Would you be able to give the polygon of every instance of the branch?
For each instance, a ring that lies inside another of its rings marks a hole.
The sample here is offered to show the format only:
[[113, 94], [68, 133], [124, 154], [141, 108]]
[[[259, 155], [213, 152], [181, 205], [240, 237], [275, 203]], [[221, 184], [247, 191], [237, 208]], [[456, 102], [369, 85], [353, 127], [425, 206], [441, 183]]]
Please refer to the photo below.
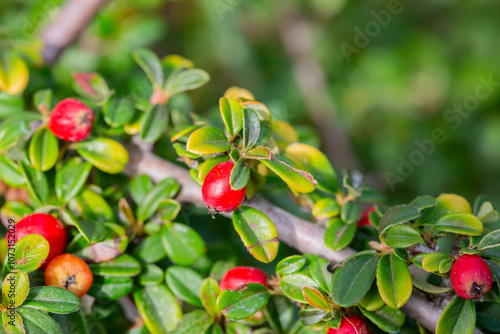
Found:
[[[330, 250], [324, 243], [324, 229], [318, 225], [299, 218], [272, 204], [261, 197], [256, 196], [251, 200], [244, 203], [265, 213], [273, 222], [277, 230], [280, 240], [303, 253], [310, 253], [318, 255], [334, 263], [338, 263], [357, 252], [352, 249], [347, 248], [337, 252]], [[200, 188], [191, 178], [187, 170], [175, 164], [160, 158], [150, 152], [142, 151], [135, 146], [127, 146], [130, 157], [129, 162], [126, 167], [124, 173], [130, 176], [145, 174], [157, 183], [168, 177], [174, 177], [182, 187], [177, 198], [180, 202], [203, 205]], [[428, 329], [434, 332], [443, 308], [431, 303], [423, 293], [414, 290], [412, 296], [402, 309], [405, 313]], [[231, 213], [224, 216], [231, 217]]]
[[105, 4], [107, 0], [69, 0], [47, 27], [45, 27], [40, 36], [44, 44], [42, 55], [46, 65], [50, 65], [54, 64], [58, 57], [85, 28], [101, 7]]

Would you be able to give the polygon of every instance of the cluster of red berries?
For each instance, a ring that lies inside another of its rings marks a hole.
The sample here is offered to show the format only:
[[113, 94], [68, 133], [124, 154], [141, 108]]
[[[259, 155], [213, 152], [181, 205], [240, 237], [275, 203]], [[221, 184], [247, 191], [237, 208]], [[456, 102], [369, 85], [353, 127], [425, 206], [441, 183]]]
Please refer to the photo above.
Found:
[[[45, 269], [45, 285], [61, 287], [73, 292], [79, 297], [81, 297], [88, 292], [93, 282], [93, 276], [89, 267], [83, 260], [72, 254], [63, 254], [66, 246], [67, 237], [65, 228], [59, 220], [48, 214], [42, 213], [36, 213], [27, 216], [18, 222], [16, 226], [14, 238], [16, 242], [27, 235], [34, 234], [42, 235], [49, 243], [50, 250], [47, 258], [41, 265], [39, 269]], [[7, 236], [8, 241], [10, 236]]]
[[94, 114], [92, 110], [82, 102], [74, 98], [67, 98], [58, 103], [51, 113], [50, 112], [49, 127], [50, 131], [58, 138], [70, 142], [77, 142], [86, 138], [89, 134], [92, 128], [94, 119]]

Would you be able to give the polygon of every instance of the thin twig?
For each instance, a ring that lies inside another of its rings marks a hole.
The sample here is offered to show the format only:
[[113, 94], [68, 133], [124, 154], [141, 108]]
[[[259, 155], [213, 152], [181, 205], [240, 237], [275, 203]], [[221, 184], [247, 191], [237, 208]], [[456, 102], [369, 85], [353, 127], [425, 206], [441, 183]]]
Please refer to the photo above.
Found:
[[44, 44], [42, 55], [46, 65], [53, 65], [61, 53], [78, 37], [98, 11], [108, 0], [69, 0], [62, 8], [48, 26], [44, 28], [40, 36]]

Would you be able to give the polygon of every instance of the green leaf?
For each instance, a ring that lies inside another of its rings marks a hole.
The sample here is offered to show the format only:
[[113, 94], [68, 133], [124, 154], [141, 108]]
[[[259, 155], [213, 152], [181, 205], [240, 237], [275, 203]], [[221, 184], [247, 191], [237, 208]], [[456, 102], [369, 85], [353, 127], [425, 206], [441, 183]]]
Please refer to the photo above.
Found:
[[13, 161], [9, 159], [4, 155], [0, 153], [0, 179], [7, 185], [11, 187], [18, 187], [22, 185], [26, 182], [25, 178], [18, 165]]
[[202, 310], [196, 310], [191, 312], [184, 315], [179, 323], [175, 329], [170, 333], [175, 334], [183, 334], [204, 333], [208, 330], [213, 321], [213, 316]]
[[421, 239], [420, 233], [411, 227], [406, 225], [396, 225], [391, 227], [386, 231], [385, 236], [385, 243], [389, 246], [395, 248], [406, 248], [414, 245], [418, 243]]
[[237, 100], [231, 99], [227, 99], [223, 96], [219, 101], [219, 106], [222, 118], [227, 129], [232, 139], [242, 128], [243, 124], [243, 108], [241, 104]]
[[119, 127], [124, 125], [130, 122], [133, 118], [135, 114], [135, 109], [133, 103], [127, 98], [112, 98], [104, 105], [103, 109], [104, 119], [106, 123], [113, 127]]
[[110, 91], [108, 86], [104, 79], [97, 73], [72, 72], [72, 76], [74, 80], [73, 83], [73, 89], [80, 95], [88, 99], [93, 100], [94, 103], [98, 105], [103, 105], [110, 96], [114, 94], [114, 91]]
[[156, 285], [158, 286], [137, 287], [133, 294], [134, 300], [138, 308], [139, 312], [145, 323], [149, 331], [153, 334], [161, 334], [166, 332], [175, 328], [182, 316], [182, 311], [177, 301], [164, 285]]
[[158, 86], [163, 84], [163, 71], [161, 63], [158, 57], [152, 51], [145, 49], [140, 49], [135, 51], [132, 55], [134, 59], [143, 70], [146, 74], [148, 78], [154, 86]]
[[171, 178], [166, 178], [159, 183], [154, 186], [145, 196], [143, 200], [139, 204], [137, 210], [137, 219], [140, 221], [144, 221], [152, 215], [154, 214], [162, 200], [174, 197], [177, 193], [179, 189], [179, 185], [175, 179]]
[[112, 174], [120, 173], [124, 168], [127, 163], [129, 158], [127, 150], [123, 146], [123, 145], [116, 141], [108, 138], [97, 138], [92, 140], [76, 143], [76, 149], [79, 154], [99, 169], [105, 172]]
[[317, 187], [325, 192], [334, 193], [338, 190], [338, 184], [335, 172], [328, 159], [321, 151], [314, 147], [307, 144], [299, 143], [295, 143], [286, 147], [286, 156], [298, 163], [299, 167], [310, 172], [317, 182]]
[[298, 170], [283, 162], [275, 158], [268, 160], [264, 159], [258, 160], [260, 161], [275, 173], [293, 190], [300, 193], [309, 193], [314, 191], [317, 183], [314, 179], [312, 175], [305, 171]]
[[328, 311], [311, 307], [306, 307], [301, 309], [298, 313], [299, 318], [302, 324], [306, 326], [311, 326], [317, 324], [321, 321], [328, 315]]
[[147, 143], [153, 143], [157, 141], [167, 129], [168, 121], [168, 114], [165, 105], [150, 105], [144, 114], [141, 119], [140, 126], [140, 136], [143, 141]]
[[245, 152], [243, 157], [246, 159], [261, 159], [270, 160], [272, 157], [272, 153], [270, 149], [264, 146], [259, 146], [248, 150]]
[[48, 183], [46, 177], [44, 173], [35, 169], [28, 165], [23, 161], [21, 161], [19, 166], [20, 170], [24, 177], [27, 188], [30, 195], [40, 206], [47, 201], [49, 192]]
[[153, 183], [150, 178], [146, 175], [139, 175], [131, 179], [129, 186], [130, 195], [136, 204], [140, 204], [144, 199], [146, 195], [150, 192], [153, 187]]
[[320, 309], [328, 311], [330, 307], [324, 296], [323, 296], [321, 292], [316, 289], [309, 287], [304, 287], [303, 290], [303, 295], [307, 302], [314, 307]]
[[312, 261], [309, 268], [311, 277], [325, 292], [330, 293], [331, 286], [333, 274], [329, 272], [327, 268], [329, 264], [327, 260], [321, 258]]
[[169, 222], [175, 219], [179, 213], [181, 209], [181, 206], [179, 202], [175, 200], [171, 199], [165, 199], [160, 202], [160, 203], [158, 207], [158, 216], [165, 222]]
[[351, 201], [349, 201], [342, 206], [340, 212], [340, 218], [345, 222], [348, 224], [353, 224], [357, 222], [359, 220], [361, 212], [361, 208], [359, 204]]
[[62, 288], [53, 286], [41, 286], [30, 289], [29, 293], [23, 305], [25, 307], [48, 312], [63, 314], [75, 312], [80, 308], [80, 300], [74, 293]]
[[152, 264], [146, 264], [139, 277], [139, 283], [144, 286], [155, 286], [162, 283], [164, 279], [164, 273], [162, 269], [156, 265]]
[[112, 260], [106, 262], [96, 263], [92, 263], [88, 265], [94, 275], [107, 276], [125, 276], [129, 277], [137, 275], [141, 272], [141, 265], [136, 259], [126, 253], [117, 257]]
[[362, 299], [359, 304], [362, 307], [366, 310], [370, 312], [376, 311], [386, 305], [379, 293], [378, 288], [376, 284], [373, 284], [371, 288], [367, 294]]
[[489, 202], [483, 202], [476, 215], [483, 223], [492, 223], [498, 221], [500, 217], [499, 216], [498, 212], [493, 209], [493, 205]]
[[447, 293], [453, 290], [453, 288], [451, 287], [441, 287], [430, 284], [414, 276], [412, 276], [412, 282], [415, 287], [425, 292], [433, 294], [442, 294]]
[[243, 111], [243, 147], [246, 149], [252, 148], [256, 143], [259, 136], [261, 127], [260, 126], [260, 121], [256, 113], [253, 109], [249, 109], [245, 108]]
[[205, 245], [203, 240], [195, 230], [184, 224], [173, 223], [175, 224], [165, 226], [161, 234], [161, 239], [166, 252], [170, 260], [176, 264], [186, 266], [190, 266], [194, 264], [198, 258], [202, 257], [205, 251]]
[[500, 229], [488, 233], [486, 236], [485, 235], [479, 244], [478, 247], [479, 250], [483, 250], [500, 246]]
[[345, 224], [342, 220], [335, 218], [331, 219], [331, 224], [325, 232], [324, 241], [326, 246], [334, 251], [340, 250], [346, 247], [351, 241], [354, 237], [356, 230], [356, 224]]
[[23, 120], [14, 120], [9, 122], [4, 121], [0, 126], [0, 152], [4, 153], [14, 146], [15, 146], [18, 140], [22, 136], [26, 136], [30, 133], [29, 127], [27, 122]]
[[25, 328], [26, 334], [63, 334], [62, 330], [58, 323], [45, 313], [40, 311], [28, 308], [19, 308], [18, 311], [23, 319], [23, 323]]
[[325, 219], [333, 217], [339, 215], [340, 211], [340, 207], [338, 203], [334, 199], [328, 198], [324, 198], [315, 203], [313, 207], [312, 212], [313, 216], [318, 219]]
[[46, 171], [50, 169], [54, 166], [58, 159], [59, 155], [59, 147], [57, 139], [48, 128], [41, 128], [33, 134], [30, 142], [29, 149], [29, 155], [32, 166], [37, 170]]
[[198, 177], [201, 182], [203, 182], [206, 176], [214, 167], [220, 163], [225, 162], [229, 160], [229, 157], [226, 155], [218, 155], [218, 156], [208, 159], [199, 166], [199, 168]]
[[221, 291], [219, 285], [215, 279], [209, 277], [209, 278], [204, 279], [201, 285], [200, 293], [201, 299], [201, 303], [208, 313], [217, 318], [221, 313], [217, 305], [217, 300], [219, 295]]
[[383, 256], [380, 259], [377, 266], [377, 282], [380, 294], [385, 303], [392, 308], [400, 308], [408, 301], [412, 293], [412, 280], [407, 264], [393, 254], [388, 254]]
[[293, 255], [288, 257], [281, 260], [276, 266], [276, 273], [281, 276], [292, 274], [299, 271], [302, 267], [304, 267], [306, 263], [306, 259], [302, 256], [298, 255]]
[[66, 203], [75, 197], [81, 190], [87, 181], [92, 165], [88, 162], [82, 162], [82, 158], [76, 157], [66, 161], [56, 174], [55, 187], [57, 197], [61, 202]]
[[370, 312], [361, 307], [360, 309], [363, 315], [385, 332], [393, 334], [399, 333], [405, 321], [405, 316], [403, 312], [398, 309], [394, 309], [386, 305], [376, 311]]
[[10, 309], [8, 310], [3, 312], [2, 314], [2, 318], [3, 328], [5, 331], [1, 333], [14, 334], [22, 334], [26, 333], [22, 319], [16, 309]]
[[303, 295], [303, 288], [307, 287], [318, 288], [318, 284], [309, 277], [301, 273], [296, 273], [288, 275], [282, 277], [280, 283], [280, 288], [283, 293], [289, 298], [297, 302], [303, 303], [307, 303], [307, 302]]
[[66, 208], [65, 210], [61, 212], [60, 218], [67, 224], [70, 225], [74, 225], [87, 241], [87, 242], [91, 243], [91, 237], [87, 231], [81, 223], [76, 219], [74, 217]]
[[244, 188], [247, 184], [250, 179], [250, 170], [247, 166], [243, 159], [239, 159], [236, 163], [231, 171], [229, 183], [230, 183], [231, 189], [236, 190], [240, 190]]
[[29, 282], [28, 275], [23, 271], [15, 270], [6, 275], [2, 285], [2, 289], [3, 303], [6, 307], [15, 308], [19, 307], [23, 303], [27, 296], [29, 291]]
[[[174, 142], [178, 140], [185, 142], [185, 140], [187, 140], [189, 134], [196, 130], [201, 128], [205, 126], [204, 125], [198, 124], [194, 125], [193, 125], [185, 127], [181, 130], [175, 133], [170, 133], [171, 137], [170, 138], [171, 142]], [[177, 129], [174, 130], [177, 131]]]
[[231, 143], [229, 143], [227, 138], [223, 131], [217, 128], [213, 127], [204, 127], [193, 132], [189, 137], [186, 146], [186, 150], [193, 153], [198, 154], [208, 154], [221, 153], [227, 151], [231, 148]]
[[337, 269], [334, 273], [332, 284], [332, 292], [331, 297], [335, 303], [343, 307], [349, 307], [358, 303], [370, 289], [376, 274], [378, 257], [376, 256], [375, 252], [368, 251], [366, 252], [359, 253], [348, 259], [346, 261], [341, 268]]
[[452, 259], [448, 258], [440, 262], [439, 266], [439, 270], [438, 270], [440, 274], [442, 274], [446, 273], [450, 271], [453, 265], [453, 263]]
[[454, 233], [466, 235], [477, 236], [481, 234], [483, 230], [483, 224], [477, 217], [470, 213], [453, 213], [445, 215], [436, 222], [435, 229]]
[[181, 72], [177, 72], [168, 78], [165, 87], [165, 92], [168, 96], [172, 96], [183, 91], [192, 90], [202, 86], [207, 83], [210, 79], [208, 73], [200, 69], [188, 69]]
[[15, 262], [7, 261], [4, 263], [3, 274], [4, 278], [10, 271], [19, 270], [26, 272], [28, 274], [39, 268], [48, 256], [49, 252], [49, 244], [45, 238], [39, 234], [30, 234], [20, 239], [11, 250], [12, 251], [13, 249]]
[[106, 222], [114, 222], [115, 220], [114, 214], [112, 209], [106, 200], [99, 194], [89, 188], [83, 190], [80, 194], [75, 197], [74, 200], [84, 219], [89, 221]]
[[279, 243], [278, 235], [275, 226], [267, 216], [261, 212], [253, 208], [244, 206], [240, 206], [233, 214], [233, 224], [235, 229], [241, 238], [248, 251], [259, 261], [266, 263], [273, 261], [277, 254]]
[[125, 296], [131, 292], [133, 288], [133, 281], [130, 277], [114, 276], [94, 276], [93, 282], [88, 294], [100, 300], [117, 300]]
[[[187, 157], [191, 159], [196, 159], [202, 156], [202, 154], [197, 154], [190, 152], [186, 150], [186, 145], [178, 143], [175, 143], [173, 146], [176, 151], [177, 155], [178, 155], [181, 157]], [[194, 171], [194, 169], [191, 170]]]
[[51, 317], [58, 322], [62, 329], [64, 333], [79, 334], [89, 334], [89, 327], [86, 320], [85, 315], [81, 308], [77, 311], [72, 313], [66, 314], [51, 314]]
[[200, 294], [201, 286], [203, 279], [198, 273], [191, 269], [177, 266], [172, 266], [167, 269], [166, 274], [166, 282], [168, 286], [177, 297], [182, 300], [188, 303], [198, 307], [202, 307], [203, 306], [200, 299]]
[[434, 206], [437, 204], [436, 199], [430, 196], [426, 195], [424, 196], [419, 196], [409, 203], [412, 206], [416, 208], [420, 211], [424, 211], [423, 210]]
[[270, 293], [266, 287], [260, 284], [254, 283], [249, 283], [234, 290], [227, 289], [221, 292], [218, 299], [218, 307], [224, 316], [230, 319], [237, 320], [245, 319], [253, 315], [267, 303], [270, 297]]
[[384, 233], [389, 227], [406, 223], [419, 217], [420, 215], [419, 210], [412, 206], [408, 205], [399, 205], [390, 208], [385, 212], [380, 221], [379, 226], [379, 234]]
[[437, 325], [436, 334], [471, 334], [474, 332], [476, 320], [476, 315], [473, 301], [464, 299], [458, 296], [450, 302], [443, 312]]
[[451, 213], [461, 212], [464, 213], [471, 213], [471, 209], [470, 205], [466, 199], [461, 196], [453, 194], [442, 194], [436, 198], [436, 205], [422, 211], [422, 215], [418, 218], [416, 222], [420, 225], [434, 225], [436, 221], [445, 215]]
[[125, 230], [119, 225], [112, 223], [104, 223], [106, 231], [106, 240], [89, 245], [86, 241], [81, 250], [76, 251], [75, 254], [88, 262], [98, 263], [111, 260], [122, 254], [128, 246], [128, 238], [125, 234]]
[[132, 254], [147, 263], [155, 263], [166, 257], [166, 252], [164, 247], [162, 243], [162, 237], [158, 234], [159, 235], [148, 236], [141, 242], [137, 248], [135, 248]]

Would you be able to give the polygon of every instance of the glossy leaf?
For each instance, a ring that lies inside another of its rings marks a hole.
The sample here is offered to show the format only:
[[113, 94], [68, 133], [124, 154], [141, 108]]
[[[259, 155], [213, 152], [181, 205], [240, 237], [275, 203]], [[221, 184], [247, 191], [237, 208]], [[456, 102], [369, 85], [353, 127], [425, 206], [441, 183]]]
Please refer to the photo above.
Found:
[[279, 243], [277, 232], [275, 226], [267, 216], [261, 212], [253, 208], [244, 206], [240, 206], [233, 214], [233, 224], [235, 229], [241, 238], [248, 251], [259, 261], [266, 263], [273, 261], [277, 254]]
[[50, 169], [54, 166], [58, 159], [59, 155], [59, 146], [57, 138], [52, 133], [48, 128], [41, 128], [33, 134], [30, 142], [29, 149], [29, 155], [32, 167], [38, 170], [42, 171], [46, 171]]
[[175, 219], [179, 213], [181, 209], [181, 206], [179, 202], [175, 200], [171, 199], [164, 199], [159, 203], [158, 208], [158, 216], [164, 221], [171, 221]]
[[162, 200], [174, 197], [177, 193], [179, 189], [179, 185], [175, 179], [171, 178], [166, 178], [157, 184], [145, 195], [143, 200], [139, 204], [137, 210], [137, 219], [140, 221], [144, 221], [152, 215], [154, 214]]
[[99, 169], [105, 172], [112, 174], [120, 173], [124, 168], [127, 163], [129, 158], [127, 150], [123, 146], [123, 145], [116, 141], [108, 138], [99, 138], [91, 140], [77, 143], [76, 148], [80, 155]]
[[377, 267], [377, 282], [380, 294], [385, 303], [392, 308], [400, 308], [408, 301], [412, 293], [412, 279], [406, 263], [399, 259], [393, 254], [388, 254], [380, 258]]
[[129, 294], [133, 289], [133, 283], [132, 279], [128, 277], [116, 276], [94, 276], [93, 282], [88, 294], [98, 299], [103, 300], [117, 300]]
[[422, 216], [417, 219], [417, 223], [420, 225], [434, 225], [436, 222], [438, 220], [446, 214], [459, 212], [466, 213], [471, 213], [471, 207], [467, 200], [461, 196], [454, 194], [442, 194], [436, 198], [436, 205], [427, 209], [422, 212]]
[[361, 307], [360, 309], [363, 315], [384, 331], [388, 333], [394, 334], [399, 333], [405, 321], [405, 316], [403, 312], [398, 309], [394, 309], [386, 305], [376, 311], [370, 312]]
[[105, 199], [98, 193], [94, 191], [90, 188], [87, 188], [82, 191], [74, 198], [74, 202], [81, 213], [83, 218], [88, 221], [107, 222], [114, 222], [115, 220], [113, 211], [111, 207]]
[[134, 276], [139, 274], [141, 270], [141, 266], [139, 262], [134, 258], [128, 254], [124, 254], [117, 257], [112, 260], [106, 262], [96, 263], [90, 263], [89, 267], [94, 275], [107, 276], [124, 276], [129, 277]]
[[250, 170], [246, 164], [243, 159], [239, 159], [236, 163], [231, 171], [229, 183], [230, 183], [231, 189], [236, 190], [240, 190], [244, 188], [247, 184], [250, 179]]
[[500, 229], [488, 233], [486, 236], [485, 235], [479, 244], [478, 247], [479, 250], [483, 250], [500, 246]]
[[161, 239], [161, 235], [153, 235], [145, 238], [134, 250], [132, 254], [137, 257], [141, 260], [147, 263], [155, 263], [166, 257], [166, 252]]
[[218, 307], [224, 316], [230, 319], [239, 320], [250, 317], [263, 307], [268, 301], [270, 297], [270, 293], [266, 287], [260, 284], [254, 283], [249, 283], [242, 286], [235, 290], [230, 290], [228, 289], [221, 292], [218, 299]]
[[91, 237], [89, 231], [85, 228], [86, 226], [81, 224], [66, 208], [65, 210], [61, 212], [60, 217], [64, 223], [75, 226], [78, 230], [89, 243], [91, 243]]
[[173, 329], [176, 327], [182, 316], [182, 311], [177, 301], [164, 285], [156, 285], [158, 286], [137, 287], [133, 294], [134, 300], [138, 308], [139, 312], [149, 331], [153, 334], [161, 334]]
[[22, 185], [26, 182], [25, 178], [18, 165], [13, 161], [9, 159], [4, 155], [0, 153], [0, 179], [7, 185], [11, 187], [18, 187]]
[[437, 203], [436, 199], [430, 196], [426, 195], [424, 196], [419, 196], [409, 203], [412, 206], [416, 208], [420, 211], [435, 206]]
[[145, 264], [139, 276], [139, 283], [144, 286], [155, 286], [162, 283], [164, 280], [164, 273], [162, 269], [156, 265], [152, 264]]
[[309, 193], [315, 190], [315, 187], [317, 183], [314, 179], [312, 175], [307, 172], [299, 170], [293, 168], [289, 165], [275, 158], [269, 160], [261, 159], [260, 161], [275, 173], [293, 190], [300, 193]]
[[57, 197], [61, 202], [66, 203], [75, 197], [81, 190], [87, 181], [92, 165], [90, 162], [83, 162], [81, 158], [76, 157], [66, 161], [56, 174], [55, 187]]
[[324, 198], [315, 203], [313, 207], [312, 212], [313, 216], [318, 219], [325, 219], [330, 218], [336, 216], [340, 213], [340, 205], [334, 199], [328, 198]]
[[170, 96], [184, 91], [191, 90], [195, 89], [202, 86], [207, 83], [210, 79], [208, 73], [200, 69], [188, 69], [181, 72], [178, 72], [167, 79], [167, 82], [165, 88], [165, 92]]
[[49, 244], [45, 238], [39, 234], [30, 234], [17, 241], [14, 248], [14, 255], [15, 263], [8, 261], [5, 262], [3, 270], [4, 278], [8, 272], [15, 270], [22, 270], [28, 274], [39, 268], [41, 264], [45, 261], [49, 253]]
[[303, 256], [297, 255], [293, 255], [288, 257], [281, 260], [276, 266], [276, 273], [281, 276], [286, 275], [292, 274], [299, 271], [306, 264], [306, 260]]
[[324, 296], [316, 289], [309, 287], [304, 287], [303, 290], [303, 295], [306, 300], [308, 303], [316, 308], [324, 310], [328, 310], [331, 308], [330, 307]]
[[338, 219], [331, 219], [334, 221], [328, 228], [325, 233], [324, 240], [326, 246], [334, 251], [340, 250], [346, 247], [352, 240], [356, 232], [356, 224], [345, 224], [342, 220]]
[[247, 149], [252, 148], [256, 143], [260, 133], [261, 128], [259, 119], [256, 112], [252, 109], [243, 109], [243, 147]]
[[322, 190], [327, 192], [334, 193], [339, 189], [335, 172], [328, 159], [321, 151], [314, 147], [307, 144], [299, 143], [290, 144], [286, 149], [286, 156], [290, 158], [299, 164], [299, 168], [309, 171], [317, 182], [317, 187]]
[[227, 151], [231, 148], [231, 143], [229, 143], [226, 136], [223, 131], [217, 128], [213, 127], [204, 127], [193, 132], [189, 137], [186, 146], [186, 150], [193, 153], [198, 154], [210, 154], [219, 153]]
[[175, 334], [181, 334], [204, 333], [208, 330], [213, 321], [213, 316], [202, 310], [196, 310], [191, 312], [184, 315], [175, 329], [170, 333]]
[[124, 125], [128, 123], [132, 120], [135, 115], [135, 109], [133, 103], [127, 98], [112, 98], [104, 105], [103, 109], [104, 119], [106, 123], [113, 127], [119, 127]]
[[386, 305], [379, 293], [378, 288], [374, 283], [371, 288], [367, 294], [362, 299], [359, 304], [362, 307], [366, 310], [370, 312], [376, 311]]
[[151, 82], [155, 86], [163, 84], [163, 71], [161, 63], [156, 54], [149, 50], [145, 49], [140, 49], [136, 51], [132, 54], [134, 59], [143, 70], [146, 74], [148, 78]]
[[40, 205], [46, 202], [48, 197], [49, 191], [47, 178], [43, 172], [39, 171], [28, 165], [23, 161], [21, 161], [19, 166], [22, 174], [23, 174], [28, 191], [31, 197]]
[[176, 264], [180, 265], [189, 266], [194, 264], [198, 258], [202, 257], [205, 251], [205, 245], [203, 240], [195, 230], [184, 224], [173, 223], [175, 224], [165, 226], [161, 234], [162, 243], [170, 260]]
[[341, 268], [337, 269], [333, 276], [331, 297], [335, 303], [343, 307], [349, 307], [358, 303], [369, 290], [376, 275], [378, 258], [374, 252], [368, 251], [357, 254], [346, 261]]
[[381, 234], [386, 231], [389, 227], [406, 223], [419, 217], [420, 215], [419, 210], [409, 205], [399, 205], [390, 208], [385, 212], [380, 221], [379, 226], [379, 233]]
[[139, 175], [131, 179], [129, 186], [130, 195], [136, 204], [140, 204], [153, 187], [153, 183], [150, 178], [146, 175]]
[[6, 275], [2, 285], [2, 290], [3, 304], [8, 307], [13, 308], [17, 308], [23, 303], [27, 296], [29, 291], [29, 282], [28, 275], [23, 271], [15, 270]]
[[266, 147], [262, 146], [258, 146], [253, 148], [246, 151], [244, 155], [244, 158], [249, 159], [264, 159], [268, 160], [272, 158], [272, 153], [270, 149]]
[[188, 303], [198, 307], [202, 307], [200, 296], [201, 285], [203, 280], [201, 276], [198, 273], [191, 269], [177, 266], [170, 266], [166, 272], [166, 282], [168, 286], [178, 298]]
[[471, 334], [474, 332], [476, 320], [476, 315], [473, 301], [464, 299], [458, 296], [450, 302], [443, 312], [437, 325], [436, 334], [447, 334], [451, 333], [456, 334]]
[[168, 114], [165, 105], [151, 105], [144, 114], [141, 119], [140, 126], [140, 136], [143, 141], [147, 143], [152, 143], [156, 142], [167, 129], [168, 119]]
[[437, 221], [435, 225], [435, 229], [459, 234], [475, 236], [480, 235], [483, 230], [483, 224], [477, 217], [472, 214], [468, 213], [452, 213], [444, 216]]
[[40, 311], [28, 308], [19, 308], [18, 311], [22, 317], [25, 330], [27, 334], [46, 334], [63, 334], [62, 330], [58, 323], [45, 313]]
[[280, 283], [280, 288], [283, 293], [289, 298], [295, 301], [303, 303], [307, 303], [307, 301], [304, 297], [303, 293], [303, 289], [306, 287], [319, 288], [318, 284], [314, 281], [308, 276], [304, 274], [300, 273], [296, 273], [288, 275], [282, 277]]
[[77, 311], [80, 307], [80, 300], [74, 293], [62, 288], [53, 286], [40, 286], [38, 287], [31, 288], [27, 297], [23, 304], [24, 307], [35, 309], [48, 312], [62, 314], [71, 313]]
[[329, 272], [327, 268], [329, 264], [327, 260], [319, 258], [320, 259], [313, 260], [310, 264], [309, 268], [311, 277], [325, 292], [329, 293], [331, 288], [332, 278], [333, 276], [331, 272]]
[[243, 108], [237, 100], [233, 99], [229, 99], [222, 97], [219, 101], [219, 106], [223, 121], [232, 139], [242, 128], [243, 124]]
[[406, 248], [414, 245], [418, 243], [421, 239], [420, 233], [411, 227], [406, 225], [396, 225], [391, 227], [386, 231], [385, 236], [385, 241], [388, 246], [395, 248]]
[[415, 287], [425, 292], [435, 294], [440, 294], [447, 293], [453, 290], [453, 288], [451, 287], [442, 287], [433, 285], [426, 282], [416, 277], [412, 276], [412, 282]]
[[201, 299], [201, 303], [208, 313], [217, 318], [220, 314], [217, 304], [217, 299], [221, 291], [219, 285], [215, 279], [209, 277], [209, 278], [204, 279], [201, 285], [200, 293]]
[[77, 311], [72, 313], [66, 314], [51, 314], [51, 316], [61, 327], [64, 333], [81, 334], [87, 334], [92, 328], [91, 326], [90, 330], [84, 313], [81, 308]]

